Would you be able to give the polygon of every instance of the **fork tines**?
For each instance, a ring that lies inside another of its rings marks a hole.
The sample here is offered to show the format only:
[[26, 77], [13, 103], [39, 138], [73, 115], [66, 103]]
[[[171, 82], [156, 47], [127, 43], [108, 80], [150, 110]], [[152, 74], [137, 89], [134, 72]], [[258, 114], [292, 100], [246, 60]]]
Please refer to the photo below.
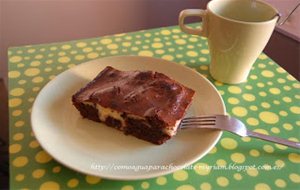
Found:
[[215, 125], [216, 123], [216, 116], [198, 116], [196, 117], [192, 117], [184, 118], [181, 122], [181, 126], [198, 125]]

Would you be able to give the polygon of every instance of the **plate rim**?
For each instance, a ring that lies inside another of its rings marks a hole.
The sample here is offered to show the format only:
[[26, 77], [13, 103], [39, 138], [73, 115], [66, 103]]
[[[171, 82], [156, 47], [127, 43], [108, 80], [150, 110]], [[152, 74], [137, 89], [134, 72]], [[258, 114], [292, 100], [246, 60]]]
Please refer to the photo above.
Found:
[[144, 174], [132, 177], [125, 177], [121, 175], [101, 175], [101, 173], [90, 173], [85, 170], [82, 170], [73, 166], [73, 165], [56, 158], [56, 156], [52, 155], [47, 149], [40, 139], [36, 134], [34, 124], [34, 117], [36, 110], [38, 100], [44, 90], [46, 90], [53, 83], [57, 80], [57, 78], [66, 73], [76, 69], [76, 68], [81, 66], [85, 64], [90, 64], [99, 60], [111, 59], [118, 58], [128, 58], [128, 57], [132, 58], [151, 59], [162, 62], [168, 62], [176, 65], [196, 74], [204, 80], [208, 85], [212, 87], [220, 101], [223, 114], [226, 114], [226, 107], [223, 99], [221, 95], [211, 81], [210, 81], [200, 73], [194, 70], [187, 66], [185, 66], [175, 62], [159, 58], [146, 56], [128, 55], [119, 55], [115, 56], [109, 56], [84, 62], [81, 63], [60, 73], [56, 75], [56, 77], [44, 85], [37, 95], [34, 102], [32, 106], [32, 111], [30, 117], [31, 128], [35, 138], [39, 143], [43, 150], [47, 152], [55, 161], [70, 169], [83, 174], [97, 176], [105, 179], [116, 180], [136, 180], [149, 179], [160, 176], [166, 175], [174, 172], [194, 163], [202, 158], [207, 155], [210, 150], [218, 143], [223, 133], [220, 129], [217, 137], [204, 152], [200, 156], [193, 158], [195, 159], [190, 159], [182, 165], [176, 167], [176, 169], [164, 170], [160, 170], [160, 172], [150, 174], [144, 173]]

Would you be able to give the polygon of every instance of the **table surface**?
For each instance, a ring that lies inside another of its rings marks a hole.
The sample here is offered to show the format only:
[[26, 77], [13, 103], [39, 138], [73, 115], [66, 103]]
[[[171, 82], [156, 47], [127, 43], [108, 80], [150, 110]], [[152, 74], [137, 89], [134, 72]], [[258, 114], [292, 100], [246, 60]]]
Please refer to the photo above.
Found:
[[114, 35], [96, 38], [57, 43], [9, 48], [8, 52], [9, 58], [9, 109], [10, 131], [10, 183], [11, 189], [96, 189], [120, 189], [124, 190], [141, 189], [175, 189], [179, 190], [210, 189], [238, 189], [242, 187], [248, 189], [295, 189], [300, 187], [300, 156], [299, 151], [284, 146], [246, 137], [242, 138], [229, 133], [225, 132], [215, 147], [203, 158], [194, 163], [194, 165], [201, 166], [177, 171], [172, 174], [151, 179], [132, 181], [114, 181], [91, 176], [79, 173], [65, 167], [57, 162], [42, 149], [32, 133], [30, 122], [30, 114], [32, 105], [37, 95], [46, 83], [62, 72], [83, 62], [108, 56], [121, 55], [135, 55], [150, 56], [170, 60], [194, 69], [210, 80], [216, 87], [224, 100], [228, 114], [232, 115], [242, 120], [251, 130], [296, 141], [300, 141], [300, 83], [264, 54], [260, 55], [252, 69], [247, 82], [239, 85], [229, 85], [214, 81], [208, 74], [210, 60], [207, 39], [182, 33], [177, 26], [168, 27]]

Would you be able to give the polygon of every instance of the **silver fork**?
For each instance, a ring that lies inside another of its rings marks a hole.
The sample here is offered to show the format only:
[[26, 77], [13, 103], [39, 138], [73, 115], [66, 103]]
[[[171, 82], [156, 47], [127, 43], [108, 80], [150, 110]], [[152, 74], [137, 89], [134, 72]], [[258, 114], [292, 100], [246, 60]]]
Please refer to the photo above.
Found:
[[231, 133], [244, 137], [248, 136], [257, 138], [276, 143], [295, 148], [300, 149], [300, 143], [298, 142], [294, 142], [284, 139], [277, 137], [266, 135], [259, 133], [257, 133], [247, 129], [244, 123], [237, 119], [229, 116], [223, 115], [203, 115], [205, 116], [191, 117], [185, 118], [181, 121], [180, 126], [181, 129], [194, 128], [200, 128], [219, 129], [231, 132]]

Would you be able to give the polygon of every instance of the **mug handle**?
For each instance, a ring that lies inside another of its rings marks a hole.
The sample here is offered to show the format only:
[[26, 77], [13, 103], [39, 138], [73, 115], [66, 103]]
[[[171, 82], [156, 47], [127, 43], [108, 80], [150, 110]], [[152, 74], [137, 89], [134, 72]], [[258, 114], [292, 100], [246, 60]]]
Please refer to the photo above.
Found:
[[[189, 34], [202, 36], [206, 37], [205, 27], [204, 29], [205, 22], [206, 10], [198, 9], [188, 9], [181, 11], [179, 17], [179, 23], [180, 29], [184, 32]], [[189, 16], [194, 16], [201, 17], [203, 21], [203, 27], [201, 27], [197, 29], [192, 28], [185, 25], [184, 22], [186, 17], [191, 17]]]

